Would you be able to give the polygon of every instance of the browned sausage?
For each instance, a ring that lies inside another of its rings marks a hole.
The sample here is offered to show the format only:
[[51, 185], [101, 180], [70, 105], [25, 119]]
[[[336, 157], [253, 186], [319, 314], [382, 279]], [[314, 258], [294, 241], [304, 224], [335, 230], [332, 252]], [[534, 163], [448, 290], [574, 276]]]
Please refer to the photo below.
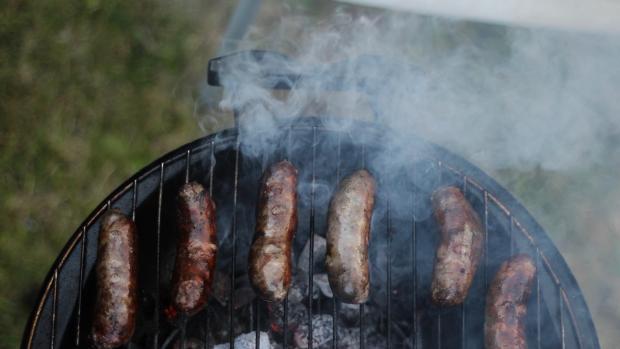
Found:
[[527, 349], [527, 343], [525, 332], [525, 320], [527, 309], [527, 301], [530, 293], [533, 280], [536, 273], [536, 266], [530, 257], [524, 254], [520, 254], [503, 263], [491, 284], [487, 295], [485, 323], [485, 348], [490, 349]]
[[297, 226], [297, 170], [289, 161], [282, 161], [271, 166], [264, 174], [260, 190], [255, 233], [249, 255], [249, 277], [254, 289], [261, 298], [268, 301], [281, 301], [285, 298], [291, 283], [291, 246]]
[[217, 243], [215, 205], [208, 193], [200, 183], [191, 182], [182, 186], [179, 192], [177, 209], [180, 238], [178, 245], [172, 284], [172, 305], [177, 313], [191, 316], [203, 309], [207, 302], [215, 269], [217, 253]]
[[96, 268], [97, 292], [93, 325], [91, 331], [91, 340], [94, 348], [115, 348], [127, 343], [134, 333], [137, 308], [138, 304], [137, 283], [137, 241], [135, 223], [115, 208], [106, 213], [101, 223], [98, 245]]
[[332, 198], [328, 213], [326, 266], [330, 285], [334, 294], [343, 302], [356, 304], [365, 302], [368, 298], [369, 292], [369, 280], [368, 247], [372, 213], [374, 205], [375, 181], [372, 175], [366, 170], [362, 169], [355, 172], [342, 180], [337, 191]]
[[432, 196], [434, 215], [439, 227], [441, 238], [436, 254], [432, 283], [432, 299], [435, 304], [442, 306], [454, 306], [462, 303], [466, 297], [477, 269], [482, 252], [484, 234], [478, 216], [464, 196], [458, 188], [449, 186], [436, 190]]

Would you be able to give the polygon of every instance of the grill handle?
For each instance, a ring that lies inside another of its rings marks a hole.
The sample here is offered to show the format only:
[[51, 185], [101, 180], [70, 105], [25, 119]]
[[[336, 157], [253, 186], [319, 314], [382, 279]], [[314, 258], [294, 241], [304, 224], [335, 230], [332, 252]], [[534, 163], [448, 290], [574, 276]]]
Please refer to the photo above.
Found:
[[355, 91], [367, 93], [373, 93], [377, 91], [386, 77], [390, 72], [395, 72], [394, 62], [387, 62], [385, 58], [374, 55], [361, 55], [355, 58], [331, 64], [311, 67], [307, 67], [295, 61], [286, 55], [272, 51], [262, 50], [247, 50], [213, 58], [208, 63], [207, 81], [209, 85], [226, 87], [238, 84], [256, 84], [264, 88], [289, 90], [293, 88], [316, 87], [334, 91]]
[[272, 51], [262, 50], [246, 50], [214, 58], [208, 62], [207, 81], [209, 85], [226, 87], [238, 84], [255, 84], [268, 89], [289, 90], [293, 88], [318, 87], [328, 91], [355, 91], [370, 94], [376, 93], [381, 87], [386, 79], [402, 70], [403, 66], [379, 56], [373, 55], [363, 55], [335, 63], [317, 66], [305, 66], [283, 54]]

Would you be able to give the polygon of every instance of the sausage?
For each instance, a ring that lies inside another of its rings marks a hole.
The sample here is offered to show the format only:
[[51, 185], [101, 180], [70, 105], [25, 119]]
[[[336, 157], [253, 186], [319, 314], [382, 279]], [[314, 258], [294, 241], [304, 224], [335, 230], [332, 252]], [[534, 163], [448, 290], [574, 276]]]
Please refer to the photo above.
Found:
[[477, 269], [482, 252], [484, 232], [481, 226], [479, 217], [459, 189], [455, 187], [449, 186], [436, 190], [432, 196], [432, 202], [435, 218], [439, 228], [441, 239], [436, 254], [431, 290], [431, 297], [434, 304], [441, 306], [453, 306], [463, 303], [466, 297]]
[[487, 296], [485, 314], [485, 348], [490, 349], [510, 348], [515, 349], [527, 349], [527, 344], [525, 333], [525, 320], [527, 309], [527, 303], [536, 271], [536, 267], [530, 256], [520, 253], [502, 264], [490, 286]]
[[171, 298], [173, 307], [177, 314], [182, 314], [188, 316], [194, 315], [204, 308], [207, 302], [211, 289], [216, 262], [217, 252], [217, 243], [215, 205], [208, 193], [201, 184], [193, 181], [182, 186], [178, 195], [177, 207], [178, 223], [180, 235], [173, 274]]
[[327, 230], [327, 244], [326, 267], [331, 288], [333, 292], [342, 302], [356, 304], [363, 303], [368, 299], [369, 291], [369, 279], [368, 248], [372, 213], [374, 205], [375, 181], [372, 175], [366, 170], [362, 169], [355, 172], [342, 180], [330, 203], [328, 215]]
[[99, 234], [96, 267], [97, 294], [95, 304], [94, 318], [90, 336], [93, 346], [100, 349], [115, 348], [129, 342], [135, 330], [136, 315], [138, 304], [137, 284], [138, 276], [136, 227], [133, 221], [117, 209], [112, 209], [106, 213], [102, 220]]
[[297, 226], [297, 170], [289, 161], [281, 161], [271, 166], [263, 176], [259, 196], [259, 202], [257, 210], [257, 219], [254, 236], [249, 255], [249, 278], [254, 289], [260, 298], [267, 301], [278, 302], [283, 300], [286, 296], [291, 283], [291, 276], [292, 242]]

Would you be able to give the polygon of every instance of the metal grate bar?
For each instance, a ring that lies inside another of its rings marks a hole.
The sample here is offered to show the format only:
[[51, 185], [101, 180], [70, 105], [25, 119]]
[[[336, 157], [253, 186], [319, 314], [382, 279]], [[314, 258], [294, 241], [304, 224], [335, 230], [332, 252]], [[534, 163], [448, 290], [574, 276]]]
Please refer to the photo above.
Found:
[[256, 349], [260, 349], [260, 311], [259, 302], [260, 302], [259, 298], [256, 298], [254, 304], [254, 309], [255, 315], [254, 313], [255, 325], [255, 347]]
[[138, 183], [136, 178], [133, 182], [132, 199], [132, 206], [131, 213], [132, 219], [134, 222], [135, 224], [136, 214], [137, 201]]
[[[288, 299], [289, 295], [287, 291], [284, 301], [283, 308], [284, 312], [283, 317], [283, 349], [287, 348], [288, 323]], [[289, 127], [287, 133], [287, 139], [286, 156], [287, 160], [291, 158], [292, 127]]]
[[[416, 261], [417, 255], [416, 246], [417, 242], [416, 217], [416, 207], [417, 209], [415, 188], [412, 192], [412, 230], [411, 249], [412, 273], [411, 283], [412, 291], [412, 296], [413, 300], [412, 305], [412, 314], [413, 338], [412, 340], [413, 348], [417, 348], [418, 321], [417, 316], [417, 277], [418, 279], [417, 270], [417, 265]], [[415, 174], [411, 176], [415, 179]]]
[[[254, 309], [253, 308], [254, 313], [253, 315], [254, 319], [255, 333], [255, 348], [258, 349], [260, 348], [260, 303], [261, 301], [259, 297], [256, 297], [253, 303]], [[261, 167], [261, 175], [265, 173], [266, 169], [265, 166], [269, 166], [263, 162], [263, 163]]]
[[[209, 196], [213, 201], [213, 178], [215, 162], [214, 157], [214, 143], [213, 139], [210, 143], [210, 150], [209, 157], [210, 155], [209, 170]], [[204, 345], [204, 349], [208, 349], [210, 344], [209, 337], [209, 306], [205, 311], [205, 319], [203, 339]]]
[[317, 134], [316, 127], [313, 127], [312, 158], [311, 189], [310, 206], [309, 239], [309, 265], [308, 288], [308, 326], [309, 330], [308, 335], [308, 348], [313, 349], [313, 326], [312, 322], [313, 316], [312, 306], [313, 284], [313, 280], [314, 248], [315, 220], [315, 194], [316, 174], [315, 170], [316, 156]]
[[[190, 173], [191, 153], [191, 149], [186, 150], [185, 159], [185, 184], [189, 183]], [[185, 349], [186, 347], [186, 333], [187, 319], [184, 319], [181, 324], [180, 347], [181, 349]]]
[[216, 163], [215, 158], [215, 145], [214, 141], [211, 141], [210, 150], [210, 160], [209, 181], [209, 194], [212, 198], [213, 194], [213, 182], [215, 163]]
[[52, 322], [50, 337], [50, 349], [55, 349], [55, 344], [56, 334], [55, 336], [56, 328], [56, 321], [58, 304], [58, 269], [56, 269], [54, 273], [53, 280], [53, 292], [52, 307], [52, 311], [51, 324]]
[[561, 332], [561, 348], [564, 349], [566, 348], [565, 332], [564, 313], [564, 303], [562, 295], [562, 286], [558, 287], [559, 310], [559, 317]]
[[186, 347], [186, 330], [188, 319], [186, 318], [182, 320], [180, 331], [180, 349], [185, 349]]
[[392, 320], [391, 307], [392, 279], [391, 270], [391, 249], [392, 237], [391, 214], [390, 210], [391, 208], [391, 204], [389, 195], [388, 193], [387, 204], [387, 213], [386, 211], [387, 219], [387, 347], [388, 349], [392, 347], [392, 333], [391, 324]]
[[[441, 320], [442, 316], [441, 312], [437, 312], [437, 348], [441, 348]], [[442, 161], [437, 161], [437, 163], [439, 170], [439, 182], [441, 186], [445, 185], [445, 179], [444, 172], [445, 170]]]
[[[360, 339], [360, 348], [363, 349], [365, 348], [364, 324], [364, 317], [365, 307], [363, 302], [359, 306], [359, 319], [360, 327], [359, 331]], [[362, 168], [366, 168], [366, 145], [362, 144], [361, 148], [362, 158]]]
[[484, 244], [484, 261], [483, 272], [484, 288], [488, 290], [488, 268], [489, 264], [488, 251], [488, 244], [489, 240], [488, 235], [488, 192], [484, 189], [484, 210], [483, 214], [484, 216], [483, 220], [484, 220], [483, 224], [484, 236], [485, 243]]
[[437, 319], [437, 348], [441, 348], [442, 347], [441, 336], [441, 316], [438, 316]]
[[284, 309], [283, 322], [283, 349], [287, 349], [287, 341], [288, 313], [288, 294], [287, 294], [284, 300], [284, 304], [283, 305]]
[[156, 331], [154, 337], [154, 347], [159, 348], [159, 336], [160, 326], [159, 322], [160, 310], [160, 250], [161, 225], [162, 207], [165, 167], [163, 161], [160, 165], [160, 172], [158, 194], [157, 214], [156, 235], [156, 270], [155, 281], [156, 285], [155, 292], [155, 323]]
[[84, 225], [82, 229], [80, 252], [80, 269], [79, 273], [78, 296], [77, 305], [76, 324], [75, 345], [77, 349], [80, 345], [81, 323], [81, 315], [83, 303], [82, 297], [84, 280], [85, 256], [86, 232], [86, 226]]
[[[135, 178], [132, 184], [132, 201], [131, 214], [131, 218], [135, 225], [136, 213], [137, 202], [138, 182]], [[129, 348], [133, 348], [133, 346], [131, 342], [126, 346]], [[82, 286], [80, 283], [80, 287]]]
[[570, 317], [570, 322], [572, 326], [571, 328], [573, 329], [573, 333], [575, 333], [578, 348], [582, 348], [583, 346], [583, 340], [581, 336], [581, 333], [577, 327], [577, 321], [575, 318], [575, 314], [573, 310], [570, 306], [570, 304], [567, 293], [566, 294], [566, 289], [562, 288], [561, 293], [563, 300], [567, 307], [566, 310], [567, 310]]
[[186, 151], [185, 174], [185, 181], [186, 185], [189, 181], [190, 173], [191, 149], [189, 149]]
[[[339, 304], [336, 296], [334, 295], [332, 299], [333, 305], [332, 319], [333, 325], [333, 331], [332, 348], [335, 349], [338, 347], [338, 321], [339, 317], [338, 316]], [[340, 181], [341, 161], [341, 134], [339, 131], [337, 134], [337, 143], [336, 176], [336, 187], [338, 186]]]
[[364, 314], [365, 308], [363, 303], [362, 302], [359, 306], [359, 315], [360, 329], [359, 333], [360, 339], [359, 337], [360, 343], [360, 348], [363, 349], [365, 348], [364, 324]]
[[[461, 349], [465, 349], [467, 341], [466, 321], [467, 313], [465, 309], [465, 305], [466, 301], [465, 301], [460, 305], [461, 321]], [[463, 194], [465, 198], [467, 198], [468, 188], [468, 178], [467, 176], [463, 176]]]
[[537, 333], [536, 339], [537, 337], [537, 348], [540, 349], [541, 347], [541, 301], [540, 303], [541, 296], [540, 279], [540, 275], [539, 277], [541, 271], [540, 266], [540, 252], [538, 248], [536, 250], [536, 267], [537, 271], [536, 276], [536, 307], [537, 327], [536, 331]]
[[513, 256], [515, 253], [515, 241], [513, 237], [514, 231], [514, 218], [511, 216], [509, 216], [510, 220], [509, 228], [510, 246], [510, 256]]
[[239, 165], [239, 154], [240, 152], [239, 139], [238, 135], [235, 144], [235, 161], [234, 180], [233, 203], [233, 210], [231, 226], [232, 234], [232, 250], [231, 275], [230, 273], [231, 283], [229, 300], [229, 344], [231, 349], [234, 349], [234, 341], [235, 337], [233, 325], [233, 310], [236, 266], [236, 260], [237, 246], [236, 242], [237, 224], [237, 203], [238, 187]]

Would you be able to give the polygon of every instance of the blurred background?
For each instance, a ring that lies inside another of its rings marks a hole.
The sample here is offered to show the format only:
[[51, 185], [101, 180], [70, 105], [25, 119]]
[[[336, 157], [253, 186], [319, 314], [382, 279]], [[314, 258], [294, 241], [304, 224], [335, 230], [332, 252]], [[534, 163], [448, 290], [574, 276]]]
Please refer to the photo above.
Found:
[[[236, 2], [186, 0], [164, 1], [69, 0], [33, 1], [7, 0], [0, 5], [0, 216], [0, 348], [14, 348], [19, 345], [26, 320], [31, 311], [43, 279], [63, 245], [88, 213], [110, 192], [129, 176], [164, 153], [196, 138], [232, 126], [231, 115], [205, 107], [205, 71], [208, 60], [229, 44], [221, 40], [235, 8]], [[466, 147], [458, 147], [429, 132], [429, 140], [442, 144], [480, 166], [517, 196], [546, 229], [573, 271], [584, 293], [604, 348], [615, 348], [620, 341], [620, 231], [620, 180], [620, 123], [609, 122], [597, 128], [592, 140], [597, 161], [587, 162], [588, 152], [576, 154], [589, 166], [560, 166], [555, 168], [531, 162], [522, 163], [508, 162], [502, 166]], [[510, 36], [504, 26], [419, 16], [409, 36], [424, 36], [416, 53], [421, 65], [443, 55], [449, 55], [467, 44], [486, 54], [478, 59], [500, 59], [510, 56]], [[358, 7], [326, 1], [286, 1], [264, 0], [243, 40], [257, 43], [290, 13], [316, 23], [340, 10], [353, 15], [381, 15], [385, 10]], [[620, 36], [585, 36], [577, 41], [619, 44]], [[615, 108], [603, 109], [602, 114], [618, 111], [618, 102], [614, 101]], [[577, 34], [554, 32], [554, 37], [571, 37]], [[598, 125], [597, 114], [584, 117]], [[592, 92], [608, 99], [607, 90]], [[303, 33], [304, 25], [295, 29]]]

